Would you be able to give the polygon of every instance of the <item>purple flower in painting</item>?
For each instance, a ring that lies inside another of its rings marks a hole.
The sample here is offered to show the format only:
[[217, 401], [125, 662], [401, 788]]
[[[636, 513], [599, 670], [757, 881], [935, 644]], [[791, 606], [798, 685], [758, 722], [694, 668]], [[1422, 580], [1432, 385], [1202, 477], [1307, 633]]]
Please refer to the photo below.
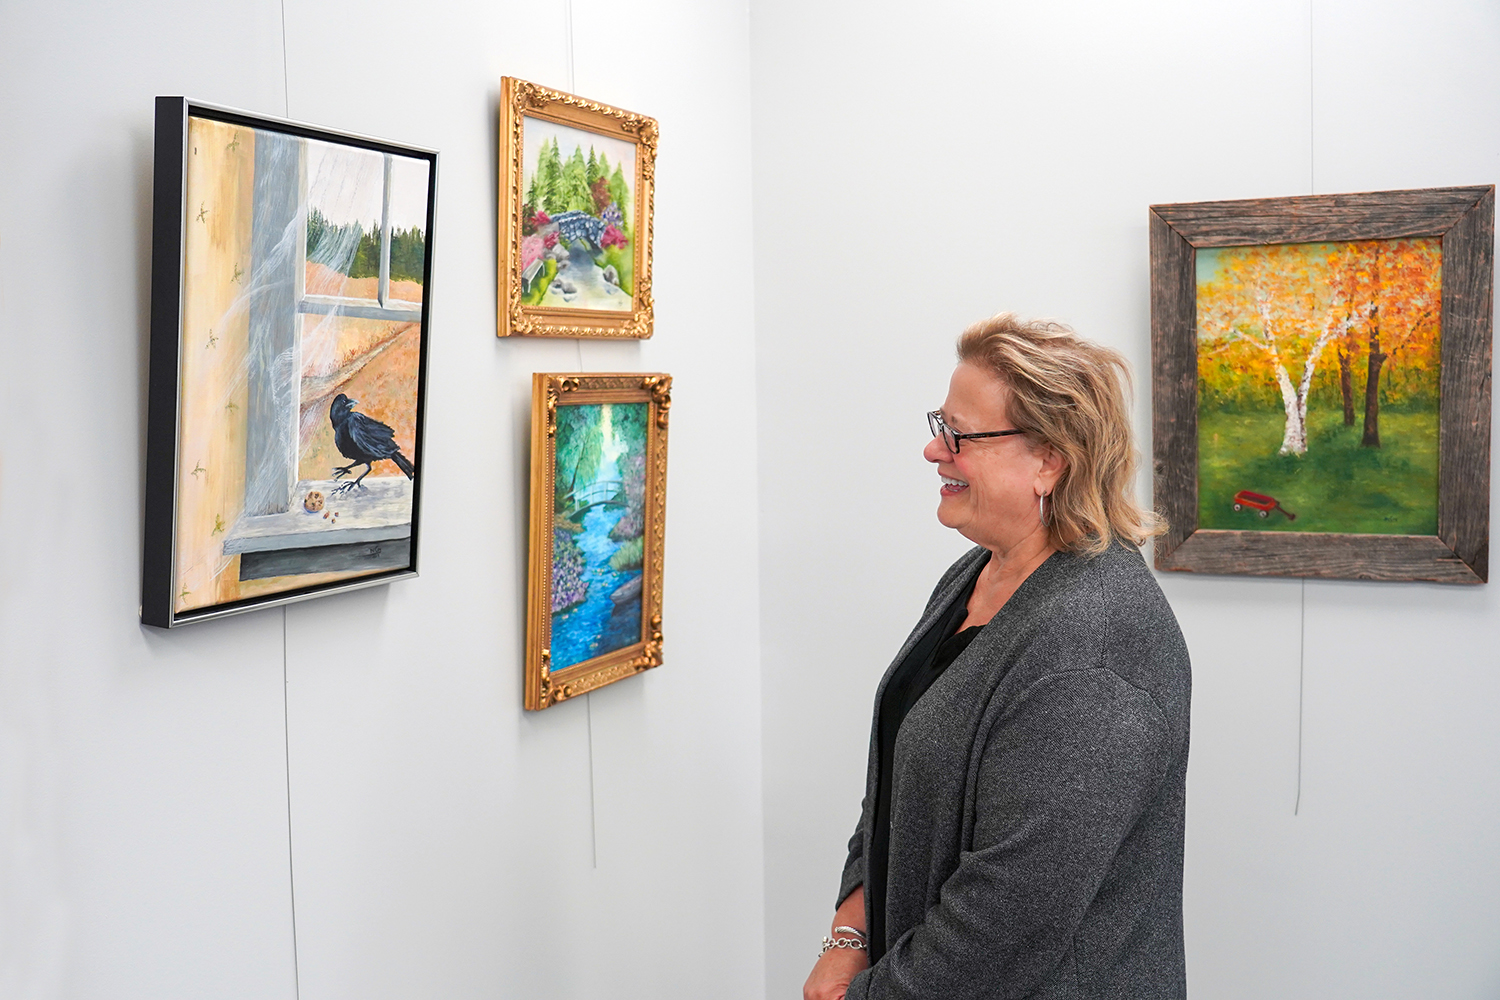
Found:
[[626, 511], [608, 535], [612, 540], [619, 541], [641, 537], [644, 529], [645, 473], [645, 455], [638, 449], [633, 449], [619, 462], [626, 502]]
[[584, 561], [583, 554], [568, 531], [554, 527], [553, 536], [553, 553], [551, 613], [555, 614], [584, 601], [588, 585], [583, 579]]

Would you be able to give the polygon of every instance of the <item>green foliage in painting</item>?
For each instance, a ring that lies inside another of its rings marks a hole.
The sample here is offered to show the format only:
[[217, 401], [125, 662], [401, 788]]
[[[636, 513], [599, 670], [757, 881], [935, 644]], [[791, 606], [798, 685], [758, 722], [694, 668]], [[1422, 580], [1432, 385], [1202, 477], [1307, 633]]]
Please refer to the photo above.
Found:
[[405, 280], [423, 283], [425, 269], [425, 236], [422, 230], [416, 227], [405, 229], [392, 229], [391, 237], [390, 276], [392, 280]]
[[602, 455], [601, 405], [596, 405], [557, 406], [555, 444], [556, 452], [554, 509], [560, 511], [569, 510], [574, 489], [593, 483]]
[[612, 199], [622, 212], [628, 235], [633, 222], [633, 212], [634, 206], [631, 199], [628, 185], [622, 166], [617, 165], [609, 180], [609, 188]]
[[[378, 277], [380, 269], [380, 252], [379, 223], [372, 221], [368, 227], [358, 222], [333, 224], [314, 206], [309, 211], [306, 227], [306, 255], [308, 260], [328, 267], [351, 278]], [[425, 270], [425, 235], [419, 227], [391, 230], [390, 279], [423, 282]]]
[[307, 218], [305, 251], [307, 259], [327, 263], [319, 258], [328, 255], [344, 227], [333, 227], [317, 207], [311, 207]]
[[[606, 156], [590, 145], [586, 157], [581, 146], [575, 148], [565, 163], [562, 159], [558, 140], [554, 137], [543, 142], [538, 152], [537, 164], [526, 190], [525, 204], [539, 208], [550, 215], [577, 210], [598, 216], [611, 200], [618, 204], [628, 227], [633, 207], [630, 203], [628, 183], [621, 165], [611, 165]], [[601, 206], [595, 191], [607, 191], [607, 198]]]
[[627, 454], [635, 453], [644, 454], [646, 438], [646, 422], [648, 418], [648, 406], [644, 403], [615, 404], [612, 409], [612, 422], [615, 436], [625, 448]]
[[353, 277], [361, 246], [367, 239], [365, 228], [358, 221], [339, 225], [331, 223], [317, 207], [311, 207], [307, 218], [305, 251], [307, 260]]
[[622, 544], [610, 558], [609, 563], [610, 567], [618, 571], [623, 570], [640, 568], [643, 563], [644, 549], [644, 539], [639, 535]]
[[371, 231], [361, 231], [350, 269], [346, 272], [352, 278], [378, 277], [380, 269], [380, 252], [378, 226], [372, 222]]
[[550, 142], [544, 141], [539, 151], [537, 167], [525, 201], [533, 205], [541, 206], [543, 210], [550, 214], [564, 210], [560, 207], [559, 190], [562, 173], [562, 165], [557, 141], [554, 137]]
[[587, 177], [587, 167], [581, 148], [576, 147], [563, 168], [557, 197], [560, 208], [556, 211], [580, 211], [591, 214], [596, 210]]
[[618, 275], [620, 288], [628, 293], [633, 293], [633, 272], [634, 256], [631, 249], [613, 246], [604, 250], [599, 261], [600, 267], [615, 266]]
[[644, 403], [615, 406], [614, 411], [615, 434], [625, 450], [616, 462], [622, 477], [626, 511], [609, 534], [612, 540], [627, 542], [641, 539], [644, 529], [647, 419], [649, 419], [649, 407]]

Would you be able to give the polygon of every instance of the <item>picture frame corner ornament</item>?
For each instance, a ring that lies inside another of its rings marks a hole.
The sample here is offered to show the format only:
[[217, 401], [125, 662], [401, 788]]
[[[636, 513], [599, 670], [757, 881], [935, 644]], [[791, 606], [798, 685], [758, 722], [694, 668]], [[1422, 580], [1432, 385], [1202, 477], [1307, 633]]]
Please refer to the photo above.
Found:
[[509, 78], [512, 82], [512, 106], [519, 116], [527, 111], [544, 106], [546, 94], [545, 89], [534, 83], [517, 78]]
[[652, 616], [651, 623], [652, 630], [651, 635], [645, 646], [638, 670], [650, 669], [659, 666], [663, 663], [663, 638], [661, 626], [662, 617], [659, 613]]

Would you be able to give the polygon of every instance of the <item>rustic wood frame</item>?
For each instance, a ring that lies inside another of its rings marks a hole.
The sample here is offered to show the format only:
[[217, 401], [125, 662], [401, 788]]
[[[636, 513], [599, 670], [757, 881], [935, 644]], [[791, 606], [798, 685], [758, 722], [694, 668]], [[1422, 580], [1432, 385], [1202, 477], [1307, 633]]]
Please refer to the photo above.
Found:
[[[527, 710], [539, 710], [662, 664], [662, 595], [668, 415], [671, 403], [672, 376], [660, 373], [565, 374], [536, 372], [533, 377], [530, 520], [524, 703]], [[556, 410], [562, 405], [648, 402], [646, 473], [643, 540], [641, 637], [636, 643], [553, 672], [551, 666], [552, 537], [554, 522], [554, 503]]]
[[[654, 308], [652, 293], [652, 235], [654, 219], [654, 176], [658, 126], [654, 119], [511, 77], [502, 77], [500, 106], [499, 221], [499, 265], [497, 335], [648, 339], [653, 334]], [[631, 312], [523, 305], [520, 260], [524, 190], [524, 118], [533, 117], [633, 143], [637, 146], [633, 217], [635, 221], [633, 307]]]
[[[1156, 508], [1168, 521], [1168, 531], [1154, 543], [1157, 569], [1211, 573], [1458, 583], [1486, 583], [1488, 572], [1495, 187], [1491, 185], [1335, 195], [1155, 205], [1149, 211], [1153, 377], [1153, 429]], [[1442, 288], [1438, 531], [1435, 536], [1198, 530], [1197, 425], [1196, 248], [1440, 236], [1442, 243]]]

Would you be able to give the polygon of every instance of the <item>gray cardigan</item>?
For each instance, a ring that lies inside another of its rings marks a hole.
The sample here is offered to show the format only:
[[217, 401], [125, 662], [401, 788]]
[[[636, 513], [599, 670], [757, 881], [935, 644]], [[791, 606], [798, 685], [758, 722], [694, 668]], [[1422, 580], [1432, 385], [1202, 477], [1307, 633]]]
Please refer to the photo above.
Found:
[[[1190, 682], [1188, 653], [1173, 613], [1139, 554], [1118, 544], [1094, 559], [1057, 552], [1032, 574], [906, 716], [898, 737], [893, 784], [886, 905], [887, 954], [851, 982], [847, 1000], [966, 1000], [970, 998], [1180, 998], [1186, 996], [1181, 893]], [[878, 686], [875, 711], [892, 672], [923, 633], [978, 574], [990, 554], [978, 547], [959, 559], [940, 580], [918, 625]], [[872, 733], [867, 795], [842, 877], [840, 902], [864, 882], [877, 784], [878, 731]]]

